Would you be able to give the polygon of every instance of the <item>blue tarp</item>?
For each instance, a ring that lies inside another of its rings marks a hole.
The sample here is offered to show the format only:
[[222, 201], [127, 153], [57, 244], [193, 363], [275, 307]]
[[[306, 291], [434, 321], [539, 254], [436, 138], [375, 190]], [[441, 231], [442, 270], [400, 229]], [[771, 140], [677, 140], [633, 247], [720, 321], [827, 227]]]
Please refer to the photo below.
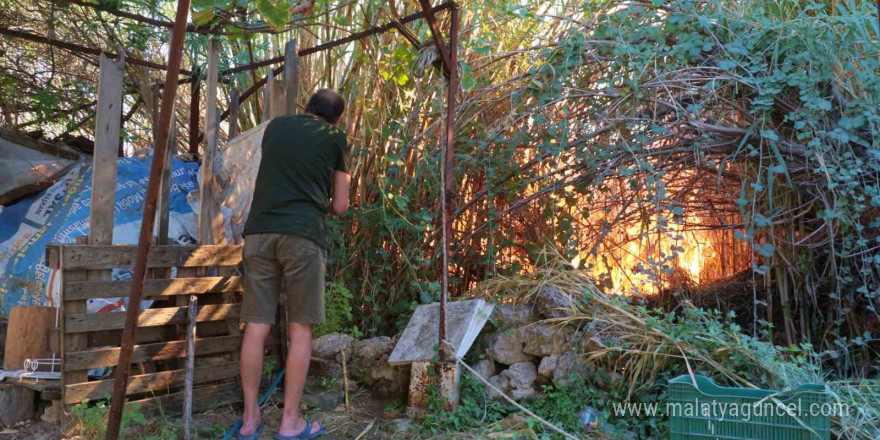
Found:
[[[8, 315], [12, 307], [23, 305], [57, 305], [59, 287], [57, 274], [45, 265], [45, 249], [48, 242], [73, 243], [75, 238], [89, 234], [89, 211], [91, 192], [91, 165], [77, 165], [60, 181], [48, 188], [0, 211], [0, 315]], [[113, 243], [118, 244], [135, 244], [139, 233], [151, 159], [150, 155], [140, 157], [120, 158], [118, 163]], [[195, 243], [196, 215], [187, 200], [187, 194], [198, 188], [198, 164], [173, 159], [169, 235], [177, 243]], [[114, 270], [113, 279], [131, 278], [130, 270]], [[98, 311], [104, 304], [90, 302], [89, 312]]]

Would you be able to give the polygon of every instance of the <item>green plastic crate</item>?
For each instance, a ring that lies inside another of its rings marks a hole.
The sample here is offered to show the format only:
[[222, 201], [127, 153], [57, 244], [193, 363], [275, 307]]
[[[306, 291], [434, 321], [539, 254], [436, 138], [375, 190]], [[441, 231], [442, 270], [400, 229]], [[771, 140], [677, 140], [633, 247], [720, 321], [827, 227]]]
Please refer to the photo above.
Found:
[[[718, 386], [712, 379], [702, 376], [695, 376], [696, 388], [688, 374], [669, 381], [669, 400], [666, 408], [669, 418], [670, 440], [830, 440], [830, 414], [822, 415], [830, 412], [829, 397], [823, 385], [805, 384], [783, 395], [770, 390]], [[788, 414], [782, 409], [777, 410], [777, 401], [796, 410], [797, 418]], [[775, 401], [766, 397], [774, 396]]]

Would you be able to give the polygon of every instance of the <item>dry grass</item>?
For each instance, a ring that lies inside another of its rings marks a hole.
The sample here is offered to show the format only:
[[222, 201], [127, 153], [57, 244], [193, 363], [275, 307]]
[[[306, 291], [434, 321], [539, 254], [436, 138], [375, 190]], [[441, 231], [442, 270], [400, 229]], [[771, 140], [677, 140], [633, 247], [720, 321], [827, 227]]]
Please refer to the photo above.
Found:
[[541, 264], [530, 276], [498, 277], [481, 283], [478, 293], [499, 301], [529, 303], [545, 285], [555, 287], [570, 298], [569, 317], [547, 320], [558, 325], [576, 326], [584, 336], [584, 360], [608, 371], [619, 371], [629, 394], [638, 393], [663, 384], [662, 375], [705, 374], [735, 385], [757, 388], [792, 389], [803, 383], [826, 383], [833, 400], [850, 406], [850, 416], [832, 418], [836, 434], [846, 434], [848, 438], [864, 440], [880, 438], [880, 383], [876, 379], [846, 380], [827, 380], [827, 375], [817, 365], [818, 356], [806, 349], [787, 350], [749, 336], [694, 307], [686, 304], [678, 313], [687, 316], [687, 321], [671, 321], [670, 317], [630, 304], [622, 298], [609, 296], [596, 286], [592, 279], [574, 267], [554, 250], [545, 250], [541, 255]]

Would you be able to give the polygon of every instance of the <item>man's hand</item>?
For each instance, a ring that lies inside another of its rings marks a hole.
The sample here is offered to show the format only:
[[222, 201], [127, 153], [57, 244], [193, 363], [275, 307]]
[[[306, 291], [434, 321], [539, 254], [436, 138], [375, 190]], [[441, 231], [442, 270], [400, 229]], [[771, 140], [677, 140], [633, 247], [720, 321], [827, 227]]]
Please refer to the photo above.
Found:
[[340, 171], [334, 171], [333, 178], [333, 187], [332, 198], [330, 208], [330, 214], [336, 216], [344, 214], [347, 210], [349, 206], [349, 196], [351, 176], [347, 173]]

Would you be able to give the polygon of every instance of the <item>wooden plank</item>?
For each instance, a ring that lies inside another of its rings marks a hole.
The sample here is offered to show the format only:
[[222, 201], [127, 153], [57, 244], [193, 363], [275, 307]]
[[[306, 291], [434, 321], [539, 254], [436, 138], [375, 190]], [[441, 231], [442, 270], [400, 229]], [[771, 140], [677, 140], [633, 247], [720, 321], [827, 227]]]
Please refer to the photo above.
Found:
[[281, 80], [281, 78], [275, 78], [270, 84], [270, 88], [272, 89], [272, 93], [270, 105], [270, 118], [275, 118], [284, 115], [285, 107], [285, 91], [284, 84]]
[[297, 104], [299, 88], [299, 56], [297, 53], [297, 43], [295, 38], [287, 42], [285, 49], [284, 80], [285, 95], [284, 115], [295, 115], [297, 112]]
[[[92, 349], [70, 352], [66, 356], [63, 363], [68, 370], [85, 370], [105, 366], [117, 366], [120, 352], [120, 347]], [[185, 356], [186, 341], [172, 341], [159, 343], [135, 345], [133, 352], [132, 363], [180, 358]], [[221, 336], [220, 337], [204, 338], [196, 340], [196, 355], [205, 355], [232, 352], [241, 348], [241, 336]]]
[[[172, 329], [165, 327], [145, 327], [139, 328], [135, 338], [136, 342], [141, 344], [157, 342], [162, 342], [176, 339]], [[88, 348], [114, 347], [119, 345], [121, 340], [121, 333], [118, 329], [114, 330], [88, 332]]]
[[[204, 211], [208, 217], [211, 241], [205, 242], [198, 241], [199, 244], [206, 244], [227, 245], [221, 207], [221, 203], [218, 196], [222, 191], [220, 184], [214, 177], [212, 171], [207, 194], [206, 205], [207, 211]], [[218, 107], [216, 113], [218, 120], [221, 111]], [[215, 143], [215, 151], [216, 149], [216, 141]], [[219, 132], [219, 125], [217, 129]]]
[[[165, 279], [145, 279], [144, 298], [170, 297], [180, 295], [196, 295], [214, 293], [241, 292], [244, 287], [244, 276], [218, 276], [214, 277], [196, 277]], [[113, 298], [126, 296], [131, 287], [131, 281], [70, 281], [64, 280], [65, 300], [76, 300], [96, 298]]]
[[95, 133], [95, 143], [93, 159], [90, 219], [89, 244], [111, 244], [114, 221], [116, 180], [122, 106], [122, 97], [124, 57], [119, 57], [118, 61], [112, 60], [102, 53], [100, 60], [100, 68]]
[[[240, 382], [202, 387], [194, 390], [192, 411], [196, 413], [203, 412], [210, 409], [239, 402], [242, 400], [242, 392]], [[148, 417], [158, 415], [180, 415], [184, 397], [182, 392], [156, 397], [131, 402], [131, 404], [138, 405], [140, 412]]]
[[53, 353], [50, 349], [49, 333], [55, 325], [56, 310], [52, 307], [30, 306], [17, 306], [12, 308], [9, 317], [7, 333], [5, 337], [6, 344], [3, 351], [2, 367], [6, 370], [19, 370], [24, 368], [25, 359], [43, 359], [51, 357]]
[[[180, 369], [149, 374], [131, 376], [126, 391], [126, 395], [154, 392], [183, 386], [185, 381], [185, 369]], [[114, 379], [92, 381], [68, 386], [65, 391], [67, 399], [65, 403], [74, 404], [79, 403], [85, 399], [96, 400], [105, 398], [112, 390]], [[237, 378], [239, 374], [239, 362], [229, 362], [221, 364], [196, 367], [193, 372], [193, 383], [197, 385], [214, 381]], [[266, 362], [279, 360], [278, 356], [267, 356]]]
[[[100, 314], [69, 314], [64, 317], [66, 326], [65, 330], [67, 334], [107, 330], [114, 330], [123, 328], [125, 320], [125, 313], [102, 313]], [[165, 308], [147, 309], [140, 314], [137, 325], [139, 329], [143, 327], [157, 327], [172, 324], [185, 323], [188, 307], [171, 307]], [[206, 305], [202, 307], [197, 316], [198, 322], [220, 321], [240, 316], [240, 304], [220, 304], [218, 305]]]
[[[102, 269], [133, 266], [137, 250], [137, 245], [108, 245], [94, 246], [49, 244], [47, 248], [47, 264], [51, 268], [56, 269], [63, 268], [67, 270]], [[210, 266], [234, 266], [241, 262], [241, 245], [222, 246], [218, 245], [166, 245], [164, 246], [151, 246], [148, 261], [148, 267], [187, 267]], [[60, 247], [64, 247], [64, 252], [59, 252]]]
[[214, 200], [213, 195], [213, 164], [219, 137], [219, 115], [217, 109], [217, 90], [220, 43], [215, 40], [211, 40], [208, 60], [205, 139], [205, 144], [203, 151], [202, 165], [200, 171], [199, 204], [197, 239], [200, 244], [214, 244], [211, 234], [211, 222], [213, 215]]
[[[64, 320], [60, 321], [62, 340], [61, 346], [62, 398], [64, 397], [64, 386], [88, 381], [87, 368], [81, 368], [65, 366], [65, 360], [70, 354], [87, 348], [87, 334], [66, 334]], [[61, 313], [63, 317], [67, 314], [86, 313], [87, 300], [64, 301], [64, 290], [61, 294]], [[62, 271], [62, 279], [70, 281], [87, 280], [87, 271]], [[73, 432], [75, 421], [72, 417], [68, 416], [70, 408], [65, 408], [62, 429], [68, 434]], [[63, 256], [63, 252], [59, 250], [59, 260]]]

